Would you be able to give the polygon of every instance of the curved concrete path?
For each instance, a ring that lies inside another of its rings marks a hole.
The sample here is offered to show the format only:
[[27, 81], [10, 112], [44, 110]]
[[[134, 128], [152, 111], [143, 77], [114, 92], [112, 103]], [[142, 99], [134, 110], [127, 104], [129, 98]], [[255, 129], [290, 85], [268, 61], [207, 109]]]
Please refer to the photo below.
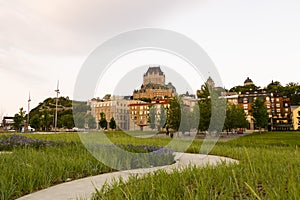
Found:
[[166, 166], [149, 168], [145, 169], [139, 169], [123, 171], [108, 173], [76, 180], [69, 182], [53, 186], [43, 190], [35, 192], [19, 198], [19, 200], [41, 200], [39, 199], [48, 200], [58, 200], [81, 199], [90, 199], [95, 192], [96, 187], [99, 191], [105, 182], [110, 183], [121, 176], [124, 181], [128, 179], [130, 175], [135, 174], [141, 175], [153, 172], [162, 169], [170, 173], [175, 169], [181, 170], [190, 165], [200, 166], [211, 165], [216, 165], [223, 162], [228, 163], [238, 163], [238, 161], [229, 158], [209, 155], [194, 154], [182, 153], [176, 153], [175, 157], [176, 163]]

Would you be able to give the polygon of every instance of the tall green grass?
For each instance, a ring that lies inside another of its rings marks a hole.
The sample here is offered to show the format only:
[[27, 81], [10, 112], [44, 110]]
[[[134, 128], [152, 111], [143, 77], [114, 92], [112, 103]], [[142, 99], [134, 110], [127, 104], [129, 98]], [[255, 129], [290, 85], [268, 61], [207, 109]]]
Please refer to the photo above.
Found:
[[11, 154], [0, 154], [0, 199], [6, 200], [9, 199], [13, 199], [40, 189], [46, 188], [52, 185], [88, 176], [113, 171], [108, 167], [107, 167], [98, 161], [79, 143], [71, 143], [73, 144], [64, 145], [59, 147], [50, 147], [37, 149], [33, 148], [15, 148]]
[[[8, 153], [0, 154], [0, 199], [6, 200], [9, 199], [13, 199], [38, 190], [46, 188], [53, 185], [80, 178], [114, 171], [114, 170], [106, 166], [93, 157], [81, 142], [80, 138], [77, 133], [59, 133], [55, 134], [20, 134], [26, 137], [58, 142], [63, 144], [62, 145], [39, 148], [25, 148], [17, 147], [12, 149], [12, 153]], [[146, 139], [131, 137], [121, 132], [106, 132], [107, 135], [113, 143], [124, 144], [130, 144], [134, 145], [143, 144], [159, 146], [162, 146], [167, 143], [163, 140]], [[0, 134], [2, 135], [9, 136], [13, 134]], [[169, 160], [163, 160], [163, 162], [172, 162]], [[168, 155], [166, 158], [171, 159]]]
[[[93, 199], [300, 199], [300, 154], [299, 150], [300, 140], [299, 133], [275, 133], [252, 134], [229, 142], [218, 142], [211, 154], [226, 156], [240, 160], [239, 164], [233, 164], [229, 165], [224, 163], [214, 167], [210, 166], [200, 168], [190, 167], [180, 172], [176, 170], [173, 174], [168, 174], [162, 170], [151, 175], [147, 175], [143, 178], [131, 177], [129, 182], [117, 181], [112, 185], [107, 185], [97, 192]], [[188, 152], [197, 152], [198, 148], [195, 142]]]

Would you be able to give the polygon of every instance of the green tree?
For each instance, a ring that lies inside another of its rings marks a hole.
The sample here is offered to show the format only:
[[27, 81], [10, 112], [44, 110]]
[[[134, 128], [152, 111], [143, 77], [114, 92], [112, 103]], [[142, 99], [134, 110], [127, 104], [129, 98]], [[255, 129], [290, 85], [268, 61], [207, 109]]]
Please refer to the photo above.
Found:
[[166, 116], [167, 118], [166, 114], [166, 110], [162, 104], [160, 107], [159, 117], [158, 126], [159, 126], [158, 129], [160, 132], [160, 129], [165, 127], [166, 121]]
[[24, 124], [25, 116], [25, 110], [24, 112], [23, 108], [24, 107], [20, 108], [19, 113], [16, 113], [13, 118], [13, 126], [15, 130], [20, 130], [22, 125]]
[[110, 128], [114, 130], [115, 128], [116, 130], [116, 122], [113, 116], [110, 120], [109, 125]]
[[200, 114], [200, 116], [195, 116], [197, 120], [198, 118], [199, 120], [198, 125], [197, 132], [202, 131], [207, 131], [209, 127], [211, 116], [211, 94], [213, 91], [213, 89], [211, 85], [207, 83], [206, 83], [200, 87], [202, 89], [197, 91], [197, 95], [199, 100], [198, 103], [198, 107], [195, 113], [193, 114]]
[[199, 120], [199, 124], [198, 129], [201, 131], [207, 131], [209, 127], [211, 119], [211, 100], [209, 99], [205, 99], [207, 100], [201, 101], [199, 102], [200, 116]]
[[42, 113], [41, 118], [41, 123], [43, 130], [48, 131], [50, 130], [50, 127], [53, 122], [53, 116], [52, 118], [48, 110], [44, 110]]
[[91, 115], [90, 114], [85, 118], [87, 119], [85, 119], [89, 129], [95, 129], [96, 127], [96, 122], [95, 118]]
[[100, 118], [99, 123], [100, 128], [105, 129], [107, 129], [107, 122], [106, 118], [105, 113], [101, 112], [100, 114]]
[[30, 125], [37, 130], [39, 130], [41, 126], [41, 120], [39, 115], [37, 114], [36, 114], [30, 118]]
[[246, 118], [246, 115], [243, 109], [244, 108], [239, 107], [235, 105], [228, 105], [227, 107], [225, 123], [224, 124], [224, 129], [228, 132], [233, 130], [231, 129], [242, 128], [247, 128], [248, 126], [248, 122]]
[[197, 131], [198, 134], [199, 132], [199, 127], [200, 117], [200, 113], [199, 102], [197, 102], [193, 109], [191, 123], [191, 128], [195, 128]]
[[213, 88], [210, 84], [206, 83], [205, 84], [201, 86], [201, 90], [197, 93], [199, 100], [198, 105], [199, 103], [199, 109], [200, 117], [195, 118], [200, 120], [199, 121], [198, 126], [198, 131], [209, 131], [209, 133], [216, 133], [221, 132], [223, 127], [224, 123], [226, 108], [226, 102], [224, 98], [219, 98], [223, 90]]
[[191, 120], [192, 116], [190, 111], [188, 107], [183, 105], [181, 105], [181, 121], [180, 125], [179, 130], [180, 131], [184, 134], [185, 132], [189, 132], [191, 128]]
[[86, 112], [77, 112], [75, 113], [74, 114], [74, 118], [75, 126], [79, 128], [84, 128], [86, 120], [85, 118]]
[[283, 92], [284, 88], [279, 81], [275, 81], [275, 82], [272, 81], [271, 83], [267, 85], [267, 91], [271, 93], [279, 93], [281, 94]]
[[252, 103], [251, 112], [254, 119], [254, 122], [257, 128], [259, 128], [259, 129], [261, 133], [261, 128], [265, 128], [268, 124], [269, 115], [267, 111], [267, 107], [264, 105], [264, 101], [259, 98], [256, 98], [254, 102]]
[[63, 115], [61, 118], [63, 126], [64, 127], [68, 128], [69, 129], [73, 128], [74, 126], [74, 122], [73, 115], [71, 114], [65, 114], [67, 115]]
[[156, 114], [157, 113], [156, 110], [155, 105], [151, 104], [153, 105], [150, 105], [149, 112], [149, 125], [152, 130], [156, 128], [156, 120], [157, 122], [156, 117], [157, 119]]
[[252, 90], [253, 91], [260, 89], [260, 87], [253, 84], [249, 85], [241, 86], [236, 86], [230, 89], [229, 91], [232, 92], [241, 93], [239, 92], [244, 92]]
[[180, 100], [178, 96], [175, 97], [169, 101], [169, 105], [170, 105], [167, 111], [167, 123], [168, 127], [174, 130], [174, 131], [178, 131], [179, 127], [180, 127], [181, 113], [180, 105]]

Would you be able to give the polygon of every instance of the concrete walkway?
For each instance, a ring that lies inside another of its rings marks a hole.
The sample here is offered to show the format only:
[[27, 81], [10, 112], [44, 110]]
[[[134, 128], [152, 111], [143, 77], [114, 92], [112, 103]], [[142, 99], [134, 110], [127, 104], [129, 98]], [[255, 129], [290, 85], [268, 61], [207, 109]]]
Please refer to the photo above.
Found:
[[105, 182], [110, 183], [117, 179], [121, 176], [124, 181], [128, 180], [129, 176], [133, 174], [137, 174], [142, 176], [144, 174], [153, 172], [162, 169], [170, 173], [175, 169], [181, 170], [190, 165], [200, 166], [211, 165], [216, 165], [222, 162], [231, 163], [238, 163], [238, 161], [229, 158], [216, 156], [196, 154], [176, 153], [175, 159], [177, 163], [170, 165], [166, 166], [143, 169], [139, 169], [109, 173], [104, 174], [72, 181], [54, 186], [48, 188], [19, 198], [19, 200], [41, 200], [39, 199], [48, 200], [52, 200], [83, 199], [90, 199], [95, 191], [96, 187], [99, 191]]

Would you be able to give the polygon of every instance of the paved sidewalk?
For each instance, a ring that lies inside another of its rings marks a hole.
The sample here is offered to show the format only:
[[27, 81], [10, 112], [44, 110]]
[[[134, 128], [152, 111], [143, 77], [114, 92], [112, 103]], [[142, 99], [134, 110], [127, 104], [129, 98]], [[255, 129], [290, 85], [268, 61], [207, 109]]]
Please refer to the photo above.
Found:
[[105, 182], [110, 183], [115, 179], [122, 177], [123, 180], [127, 180], [131, 174], [136, 174], [141, 175], [159, 170], [160, 169], [166, 170], [167, 172], [171, 172], [175, 169], [181, 170], [189, 165], [201, 166], [210, 165], [216, 165], [221, 162], [232, 163], [238, 163], [238, 161], [229, 158], [216, 156], [196, 154], [176, 153], [175, 160], [176, 158], [176, 163], [171, 165], [166, 166], [143, 169], [139, 169], [109, 173], [104, 174], [72, 181], [54, 186], [48, 188], [19, 198], [19, 200], [52, 200], [83, 199], [90, 199], [95, 192], [95, 188], [99, 189], [103, 186]]

